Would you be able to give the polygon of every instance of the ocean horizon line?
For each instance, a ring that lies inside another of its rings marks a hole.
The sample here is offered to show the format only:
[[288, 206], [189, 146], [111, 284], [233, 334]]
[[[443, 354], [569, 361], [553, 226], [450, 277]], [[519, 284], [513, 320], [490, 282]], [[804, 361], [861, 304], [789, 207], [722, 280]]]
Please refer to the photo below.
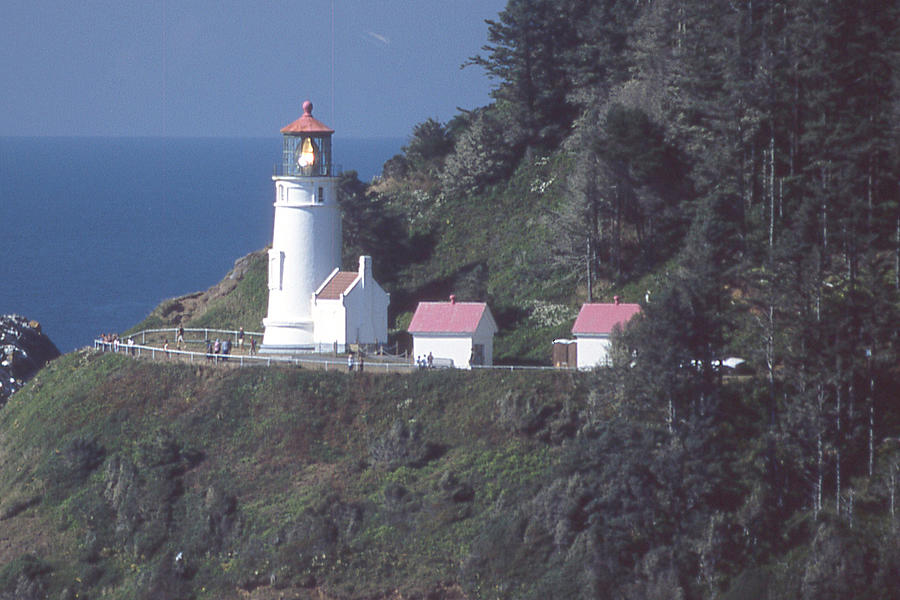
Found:
[[[275, 139], [273, 135], [244, 136], [230, 135], [145, 135], [87, 134], [36, 134], [32, 135], [6, 134], [0, 134], [0, 139], [20, 140], [37, 139], [96, 139], [163, 140], [167, 139], [202, 140], [264, 140]], [[334, 138], [338, 141], [343, 140], [376, 141], [405, 141], [410, 136], [349, 136], [341, 135]]]

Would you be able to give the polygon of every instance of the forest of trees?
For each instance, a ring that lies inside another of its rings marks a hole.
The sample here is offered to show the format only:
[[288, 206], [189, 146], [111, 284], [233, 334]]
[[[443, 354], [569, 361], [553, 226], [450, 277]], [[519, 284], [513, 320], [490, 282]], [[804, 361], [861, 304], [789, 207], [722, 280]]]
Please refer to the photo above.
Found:
[[[827, 517], [852, 528], [861, 508], [889, 518], [894, 528], [896, 476], [900, 460], [900, 339], [900, 3], [865, 0], [751, 0], [711, 3], [692, 0], [510, 0], [496, 20], [487, 21], [488, 42], [466, 67], [483, 69], [494, 82], [493, 103], [473, 111], [462, 111], [446, 125], [430, 119], [415, 128], [404, 151], [386, 164], [383, 179], [356, 195], [379, 207], [378, 227], [390, 226], [407, 249], [431, 246], [443, 266], [426, 251], [398, 263], [389, 281], [402, 274], [425, 291], [451, 285], [499, 305], [501, 321], [510, 327], [529, 325], [526, 295], [553, 288], [539, 299], [573, 307], [618, 289], [644, 300], [644, 288], [653, 291], [642, 315], [619, 341], [618, 392], [635, 413], [657, 419], [671, 436], [700, 449], [730, 417], [737, 384], [723, 379], [718, 361], [727, 356], [745, 357], [756, 375], [738, 393], [741, 406], [755, 414], [751, 430], [754, 462], [756, 513], [740, 526], [758, 542], [756, 561], [785, 541], [769, 528], [804, 513], [816, 524]], [[528, 248], [515, 244], [521, 229], [493, 248], [458, 232], [496, 224], [495, 236], [502, 238], [504, 222], [528, 223]], [[483, 249], [460, 251], [454, 271], [448, 267], [450, 242]], [[543, 288], [521, 282], [530, 277], [553, 284]], [[444, 279], [421, 276], [423, 264]], [[372, 252], [391, 252], [373, 241]]]

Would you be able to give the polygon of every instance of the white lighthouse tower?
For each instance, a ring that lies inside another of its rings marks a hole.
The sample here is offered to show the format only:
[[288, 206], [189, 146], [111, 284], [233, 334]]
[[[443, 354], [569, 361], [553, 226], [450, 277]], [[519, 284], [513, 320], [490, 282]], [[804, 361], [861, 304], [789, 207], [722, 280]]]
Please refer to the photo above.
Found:
[[340, 212], [337, 202], [337, 186], [332, 163], [332, 130], [312, 116], [312, 102], [305, 101], [301, 118], [283, 128], [283, 157], [281, 169], [273, 177], [275, 184], [275, 206], [273, 239], [268, 261], [268, 283], [269, 293], [267, 317], [263, 321], [265, 331], [260, 351], [277, 353], [310, 350], [315, 345], [311, 308], [313, 294], [334, 269], [341, 266], [342, 245]]

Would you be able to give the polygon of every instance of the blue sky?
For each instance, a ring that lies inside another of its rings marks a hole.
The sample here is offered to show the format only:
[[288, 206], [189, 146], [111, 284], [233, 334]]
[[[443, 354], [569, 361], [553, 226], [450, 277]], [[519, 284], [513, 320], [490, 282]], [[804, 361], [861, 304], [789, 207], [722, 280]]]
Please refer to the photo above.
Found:
[[408, 137], [413, 125], [430, 117], [446, 122], [460, 107], [468, 109], [487, 104], [492, 83], [478, 67], [459, 68], [486, 43], [487, 27], [483, 19], [496, 19], [506, 0], [345, 0], [243, 1], [35, 0], [7, 0], [0, 5], [0, 136], [64, 135], [87, 136], [179, 136], [268, 137], [302, 114], [301, 104], [306, 98], [314, 101], [314, 115], [344, 137]]

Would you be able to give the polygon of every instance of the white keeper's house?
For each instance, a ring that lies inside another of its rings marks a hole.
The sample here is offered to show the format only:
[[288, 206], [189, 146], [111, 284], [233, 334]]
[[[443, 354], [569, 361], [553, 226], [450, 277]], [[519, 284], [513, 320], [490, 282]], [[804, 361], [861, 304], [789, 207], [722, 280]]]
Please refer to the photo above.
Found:
[[451, 295], [448, 302], [420, 302], [407, 329], [413, 339], [413, 358], [426, 357], [431, 354], [436, 365], [460, 368], [470, 368], [474, 366], [489, 366], [493, 364], [493, 337], [498, 331], [497, 325], [486, 303], [480, 302], [457, 302], [455, 296]]
[[370, 257], [360, 257], [359, 271], [340, 272], [342, 249], [341, 216], [337, 197], [338, 179], [332, 156], [332, 130], [312, 116], [313, 103], [306, 101], [300, 118], [281, 129], [283, 136], [282, 160], [273, 177], [275, 193], [272, 247], [268, 253], [268, 311], [263, 323], [265, 330], [260, 352], [278, 354], [330, 350], [346, 351], [348, 344], [375, 346], [387, 343], [387, 310], [388, 296], [372, 277], [372, 261]]
[[387, 343], [387, 314], [390, 297], [374, 279], [372, 272], [372, 257], [360, 256], [358, 271], [341, 271], [336, 268], [313, 295], [312, 314], [314, 329], [314, 340], [317, 351], [330, 351], [345, 352], [352, 345], [373, 348]]
[[573, 326], [572, 332], [576, 339], [577, 349], [577, 368], [582, 369], [587, 369], [599, 366], [607, 366], [611, 364], [609, 353], [611, 341], [611, 334], [618, 328], [623, 328], [631, 318], [640, 312], [640, 305], [621, 303], [617, 295], [612, 303], [588, 303], [583, 305]]

